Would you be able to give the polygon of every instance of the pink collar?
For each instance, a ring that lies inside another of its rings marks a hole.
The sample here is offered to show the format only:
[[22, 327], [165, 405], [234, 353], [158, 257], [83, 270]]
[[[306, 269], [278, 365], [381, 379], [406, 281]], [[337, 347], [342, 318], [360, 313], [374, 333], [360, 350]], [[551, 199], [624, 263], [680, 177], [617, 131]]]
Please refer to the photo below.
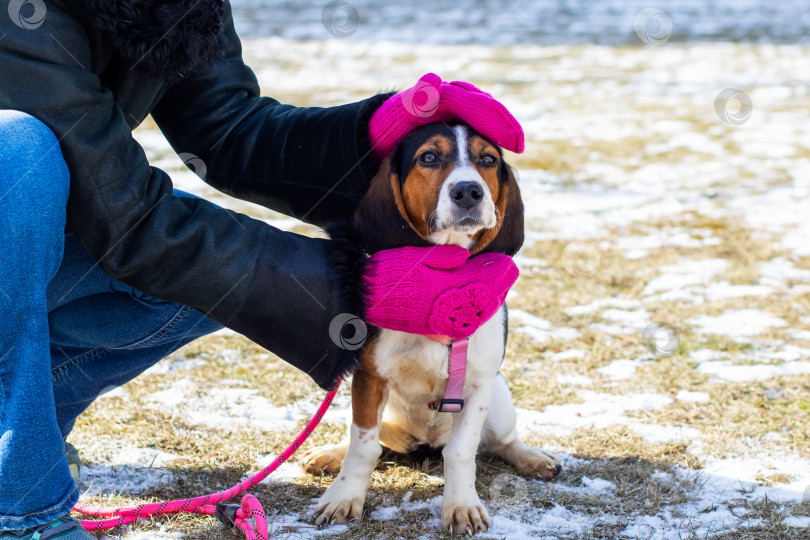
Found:
[[466, 373], [469, 338], [455, 340], [449, 337], [435, 334], [425, 335], [434, 341], [449, 346], [448, 375], [448, 381], [443, 398], [438, 402], [432, 402], [427, 405], [432, 410], [438, 410], [438, 412], [461, 412], [464, 406], [463, 391]]

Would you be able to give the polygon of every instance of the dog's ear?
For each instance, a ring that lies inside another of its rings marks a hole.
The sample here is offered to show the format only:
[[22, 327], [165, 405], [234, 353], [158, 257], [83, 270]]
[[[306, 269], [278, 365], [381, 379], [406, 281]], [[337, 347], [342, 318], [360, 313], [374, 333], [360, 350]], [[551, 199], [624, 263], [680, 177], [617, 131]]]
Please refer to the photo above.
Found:
[[409, 221], [402, 203], [401, 184], [397, 167], [392, 165], [392, 158], [386, 158], [382, 163], [377, 174], [372, 180], [368, 191], [353, 216], [353, 226], [363, 244], [364, 250], [370, 253], [402, 246], [430, 246], [430, 243], [419, 235]]
[[500, 191], [496, 204], [498, 221], [495, 227], [484, 232], [471, 251], [473, 255], [480, 253], [491, 252], [514, 256], [522, 246], [524, 241], [524, 208], [519, 187], [511, 168], [505, 161], [501, 161], [499, 173]]

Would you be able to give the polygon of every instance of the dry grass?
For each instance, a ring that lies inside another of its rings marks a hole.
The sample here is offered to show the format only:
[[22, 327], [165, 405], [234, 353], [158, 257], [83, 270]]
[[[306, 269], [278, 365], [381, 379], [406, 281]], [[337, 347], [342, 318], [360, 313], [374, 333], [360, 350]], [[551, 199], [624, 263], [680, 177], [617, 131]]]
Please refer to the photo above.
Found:
[[[602, 297], [636, 297], [646, 281], [639, 270], [674, 262], [673, 254], [664, 249], [641, 262], [627, 262], [608, 250], [602, 254], [600, 271], [591, 278], [577, 278], [559, 268], [561, 243], [544, 241], [533, 249], [551, 263], [552, 272], [524, 277], [517, 287], [518, 295], [512, 305], [551, 320], [554, 325], [582, 329], [582, 336], [574, 341], [537, 343], [513, 330], [503, 371], [509, 381], [517, 407], [540, 411], [550, 405], [582, 402], [576, 388], [558, 382], [555, 373], [579, 374], [593, 378], [592, 390], [610, 395], [644, 391], [674, 396], [681, 389], [707, 392], [711, 398], [706, 403], [675, 402], [658, 410], [629, 412], [627, 417], [651, 424], [696, 427], [703, 435], [702, 456], [729, 457], [754, 452], [790, 452], [810, 458], [808, 382], [804, 377], [786, 377], [751, 383], [717, 383], [696, 372], [688, 352], [707, 347], [745, 356], [752, 346], [725, 339], [697, 336], [681, 323], [681, 345], [673, 356], [657, 358], [638, 368], [634, 379], [612, 381], [597, 370], [618, 358], [634, 358], [647, 353], [639, 335], [610, 336], [588, 330], [589, 324], [606, 321], [598, 313], [568, 317], [562, 308], [585, 304]], [[191, 375], [202, 390], [214, 388], [224, 380], [238, 381], [278, 406], [307, 403], [311, 412], [322, 394], [305, 377], [239, 336], [213, 336], [199, 340], [181, 351], [185, 358], [206, 360], [206, 365], [192, 370], [144, 376], [126, 386], [127, 398], [111, 398], [98, 402], [80, 419], [72, 438], [89, 462], [104, 462], [104, 453], [89, 449], [124, 446], [159, 449], [182, 457], [169, 465], [179, 484], [155, 488], [146, 498], [90, 497], [87, 502], [128, 503], [181, 497], [229, 487], [254, 469], [260, 456], [279, 453], [294, 435], [294, 430], [263, 431], [246, 426], [223, 431], [184, 423], [184, 418], [139, 405], [145, 397]], [[599, 521], [599, 516], [655, 516], [662, 508], [676, 508], [694, 499], [699, 477], [662, 479], [656, 472], [671, 472], [674, 466], [700, 471], [703, 458], [687, 450], [687, 443], [648, 444], [624, 425], [600, 429], [579, 429], [560, 437], [532, 434], [527, 441], [538, 446], [551, 445], [576, 458], [553, 485], [530, 480], [520, 511], [541, 513], [558, 505], [595, 519], [597, 523], [581, 538], [614, 539], [625, 528], [627, 522]], [[441, 460], [416, 461], [386, 455], [373, 476], [366, 510], [399, 505], [408, 493], [412, 502], [441, 496]], [[327, 478], [305, 477], [254, 488], [270, 517], [297, 514], [310, 523], [311, 506], [331, 480]], [[335, 538], [408, 538], [447, 537], [436, 531], [429, 509], [399, 512], [393, 520], [369, 520], [338, 534]], [[757, 524], [716, 538], [805, 538], [803, 531], [781, 525], [786, 514], [800, 515], [800, 507], [744, 502], [738, 509]], [[728, 308], [757, 305], [787, 320], [797, 319], [796, 306], [785, 306], [764, 297], [751, 301], [731, 300], [708, 305], [661, 305], [649, 311], [676, 323], [701, 313], [718, 313]], [[183, 516], [161, 518], [137, 525], [132, 531], [179, 530], [196, 539], [229, 539], [235, 536], [209, 518]], [[497, 502], [489, 499], [489, 489], [495, 476], [516, 472], [496, 459], [479, 459], [478, 490], [497, 512]], [[607, 497], [566, 489], [580, 487], [583, 476], [607, 480], [616, 486], [615, 496]], [[323, 424], [306, 446], [338, 442], [345, 432], [341, 425]], [[551, 362], [548, 355], [575, 348], [587, 352], [583, 358]], [[306, 536], [307, 530], [282, 528], [275, 528], [278, 538]], [[717, 257], [731, 248], [726, 243], [694, 256]], [[790, 479], [777, 475], [759, 479], [765, 485], [782, 485]], [[781, 440], [765, 440], [766, 433], [784, 433]], [[683, 538], [698, 538], [695, 532], [685, 525]]]

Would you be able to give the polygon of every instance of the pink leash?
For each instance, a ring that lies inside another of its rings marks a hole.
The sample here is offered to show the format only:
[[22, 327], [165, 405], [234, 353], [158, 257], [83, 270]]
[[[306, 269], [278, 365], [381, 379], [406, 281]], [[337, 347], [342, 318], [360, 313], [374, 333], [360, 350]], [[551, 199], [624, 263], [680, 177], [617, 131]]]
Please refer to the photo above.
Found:
[[[241, 499], [241, 505], [221, 503], [248, 490], [266, 478], [293, 455], [313, 432], [331, 405], [341, 382], [340, 378], [335, 389], [327, 394], [317, 411], [294, 441], [270, 464], [259, 472], [227, 490], [199, 497], [131, 506], [117, 507], [96, 506], [77, 503], [72, 510], [81, 514], [94, 517], [114, 517], [114, 519], [81, 521], [85, 530], [94, 531], [108, 529], [135, 522], [139, 518], [183, 512], [212, 515], [227, 525], [241, 529], [249, 540], [268, 540], [268, 529], [267, 518], [261, 505], [255, 496], [247, 494]], [[254, 524], [249, 521], [252, 516]]]
[[[222, 503], [243, 493], [266, 478], [293, 455], [313, 432], [331, 405], [341, 383], [338, 379], [336, 388], [327, 394], [317, 411], [294, 441], [270, 464], [259, 472], [227, 490], [199, 497], [132, 506], [116, 507], [95, 506], [77, 502], [73, 509], [76, 513], [94, 517], [111, 517], [115, 519], [81, 521], [83, 526], [88, 531], [104, 530], [135, 522], [138, 518], [177, 513], [190, 513], [212, 515], [228, 526], [237, 527], [245, 533], [247, 540], [268, 540], [268, 527], [266, 515], [256, 496], [245, 494], [240, 505]], [[447, 336], [427, 335], [430, 339], [449, 346], [448, 381], [443, 398], [438, 402], [429, 402], [428, 407], [439, 412], [461, 412], [464, 406], [463, 391], [465, 379], [469, 339], [453, 340]], [[254, 524], [249, 521], [252, 516]]]

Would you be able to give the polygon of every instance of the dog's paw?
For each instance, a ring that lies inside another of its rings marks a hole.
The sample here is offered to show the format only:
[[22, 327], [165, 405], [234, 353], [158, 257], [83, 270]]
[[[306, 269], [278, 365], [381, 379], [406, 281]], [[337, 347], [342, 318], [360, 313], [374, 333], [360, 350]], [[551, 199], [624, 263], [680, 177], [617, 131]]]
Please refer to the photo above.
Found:
[[325, 445], [310, 450], [303, 454], [299, 460], [299, 462], [306, 473], [314, 475], [326, 474], [333, 475], [337, 475], [340, 471], [346, 452], [345, 446], [341, 445]]
[[315, 523], [318, 528], [334, 524], [345, 524], [351, 521], [359, 522], [362, 518], [364, 499], [363, 497], [357, 497], [344, 499], [338, 498], [332, 501], [327, 492], [320, 500], [315, 510]]
[[487, 510], [479, 503], [473, 505], [467, 506], [458, 505], [450, 503], [444, 504], [442, 509], [441, 526], [443, 530], [447, 530], [454, 534], [474, 534], [487, 531], [491, 524], [491, 520]]
[[554, 455], [541, 449], [533, 447], [527, 447], [520, 459], [514, 463], [515, 467], [523, 474], [530, 476], [538, 476], [544, 480], [549, 481], [556, 477], [562, 469], [560, 462]]
[[345, 524], [350, 521], [358, 521], [362, 520], [363, 507], [369, 479], [362, 481], [356, 476], [348, 476], [345, 471], [338, 476], [321, 497], [316, 506], [315, 513], [315, 523], [318, 528], [334, 524]]

